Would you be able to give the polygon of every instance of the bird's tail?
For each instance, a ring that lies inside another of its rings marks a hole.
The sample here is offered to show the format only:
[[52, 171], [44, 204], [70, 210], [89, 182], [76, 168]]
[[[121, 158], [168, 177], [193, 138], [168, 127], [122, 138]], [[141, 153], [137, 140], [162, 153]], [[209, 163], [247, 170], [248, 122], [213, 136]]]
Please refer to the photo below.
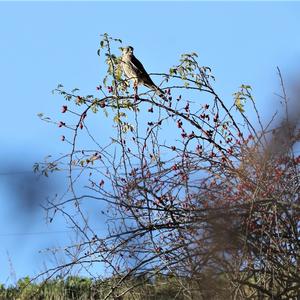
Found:
[[155, 84], [151, 85], [150, 84], [148, 85], [144, 84], [149, 88], [155, 90], [156, 94], [165, 101], [169, 101], [168, 100], [163, 90], [162, 90], [157, 86]]

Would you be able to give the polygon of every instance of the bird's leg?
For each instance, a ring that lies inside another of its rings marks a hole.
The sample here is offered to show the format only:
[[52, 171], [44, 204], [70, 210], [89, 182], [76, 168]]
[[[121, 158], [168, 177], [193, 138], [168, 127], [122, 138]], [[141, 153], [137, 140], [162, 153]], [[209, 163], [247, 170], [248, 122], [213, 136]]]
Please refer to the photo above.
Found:
[[134, 90], [134, 98], [137, 99], [138, 99], [138, 84], [137, 80], [134, 80], [133, 86]]
[[137, 81], [135, 80], [133, 84], [134, 91], [137, 93], [138, 87]]

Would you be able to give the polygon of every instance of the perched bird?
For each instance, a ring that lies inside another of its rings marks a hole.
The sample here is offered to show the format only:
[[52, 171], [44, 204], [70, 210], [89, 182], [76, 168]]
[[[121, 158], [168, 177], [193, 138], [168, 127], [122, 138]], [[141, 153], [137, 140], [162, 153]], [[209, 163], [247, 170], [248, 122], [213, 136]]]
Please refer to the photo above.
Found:
[[121, 48], [122, 52], [122, 56], [121, 61], [122, 68], [125, 75], [128, 79], [133, 80], [134, 84], [134, 88], [137, 92], [137, 87], [140, 83], [141, 84], [151, 89], [155, 90], [158, 95], [163, 99], [166, 100], [166, 96], [165, 98], [164, 93], [159, 87], [157, 87], [148, 74], [140, 61], [134, 56], [133, 52], [134, 48], [130, 46], [127, 47], [123, 48]]

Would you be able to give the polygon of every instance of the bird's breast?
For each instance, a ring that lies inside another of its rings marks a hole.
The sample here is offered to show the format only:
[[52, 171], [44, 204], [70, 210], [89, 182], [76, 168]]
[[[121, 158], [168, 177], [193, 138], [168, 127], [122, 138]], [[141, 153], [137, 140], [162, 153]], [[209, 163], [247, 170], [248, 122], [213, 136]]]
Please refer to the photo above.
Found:
[[123, 60], [122, 63], [122, 67], [125, 74], [128, 78], [132, 78], [133, 79], [139, 77], [137, 76], [138, 74], [137, 70], [138, 71], [134, 65], [128, 60]]

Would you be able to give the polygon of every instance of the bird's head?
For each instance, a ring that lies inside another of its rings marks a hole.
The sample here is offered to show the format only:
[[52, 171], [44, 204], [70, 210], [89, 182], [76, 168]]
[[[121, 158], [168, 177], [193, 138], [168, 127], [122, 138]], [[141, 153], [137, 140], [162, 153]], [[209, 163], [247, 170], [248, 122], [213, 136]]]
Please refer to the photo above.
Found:
[[123, 55], [132, 55], [133, 53], [134, 48], [131, 46], [127, 46], [129, 47], [120, 47], [120, 51], [121, 50]]

